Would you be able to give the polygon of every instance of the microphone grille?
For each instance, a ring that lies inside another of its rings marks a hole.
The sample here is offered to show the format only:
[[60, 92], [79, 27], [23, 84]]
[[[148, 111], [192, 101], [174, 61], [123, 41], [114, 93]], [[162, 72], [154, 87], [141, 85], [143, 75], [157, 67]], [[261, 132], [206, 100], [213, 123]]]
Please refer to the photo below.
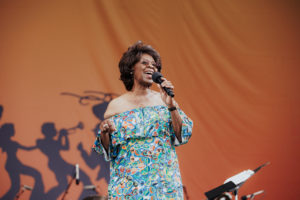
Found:
[[159, 72], [154, 72], [152, 75], [152, 80], [156, 83], [160, 83], [160, 78], [163, 77], [161, 73]]

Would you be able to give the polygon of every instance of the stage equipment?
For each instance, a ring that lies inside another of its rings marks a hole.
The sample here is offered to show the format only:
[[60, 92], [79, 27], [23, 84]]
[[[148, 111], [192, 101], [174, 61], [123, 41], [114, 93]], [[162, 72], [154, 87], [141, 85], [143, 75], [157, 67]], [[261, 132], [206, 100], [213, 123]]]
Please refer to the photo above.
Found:
[[228, 192], [235, 188], [237, 186], [231, 181], [228, 182], [211, 190], [207, 192], [205, 192], [205, 194], [208, 200], [213, 200], [221, 195], [226, 192]]
[[96, 195], [90, 196], [87, 197], [82, 200], [106, 200], [109, 198], [105, 196], [100, 196], [100, 194], [99, 189], [98, 191], [99, 186], [91, 185], [85, 185], [84, 188], [84, 190], [91, 190], [96, 193]]
[[92, 185], [86, 185], [85, 187], [84, 185], [84, 190], [91, 190], [95, 192], [97, 196], [98, 194], [99, 196], [99, 192], [98, 188], [97, 190], [98, 186]]
[[264, 164], [253, 170], [248, 169], [234, 176], [227, 179], [224, 183], [230, 182], [230, 181], [234, 183], [236, 186], [232, 191], [235, 197], [235, 200], [238, 200], [238, 191], [241, 186], [252, 176], [257, 172], [263, 167], [270, 164], [270, 162], [268, 162]]
[[87, 190], [91, 190], [96, 191], [96, 186], [94, 185], [88, 185], [84, 186], [84, 189]]
[[108, 197], [103, 196], [99, 196], [95, 195], [97, 196], [89, 196], [84, 198], [83, 200], [108, 200]]
[[230, 193], [226, 192], [224, 193], [215, 199], [216, 200], [232, 200], [232, 195]]
[[189, 198], [186, 186], [184, 184], [183, 186], [183, 190], [185, 197], [186, 200], [189, 200]]
[[79, 164], [76, 164], [75, 167], [75, 173], [76, 185], [78, 185], [80, 180], [79, 177]]
[[270, 164], [270, 162], [268, 162], [264, 164], [253, 170], [244, 170], [244, 171], [225, 180], [224, 184], [205, 193], [205, 194], [208, 199], [208, 200], [212, 200], [216, 198], [225, 192], [233, 192], [234, 196], [235, 196], [235, 200], [238, 200], [238, 191], [241, 186], [252, 176], [263, 167]]
[[33, 188], [27, 185], [23, 185], [20, 189], [18, 193], [16, 194], [15, 199], [16, 200], [18, 200], [20, 197], [25, 191], [25, 190], [29, 190], [32, 191], [33, 189]]
[[72, 184], [75, 178], [76, 180], [76, 185], [77, 183], [77, 177], [78, 179], [78, 185], [79, 183], [79, 166], [77, 163], [74, 168], [74, 175], [70, 181], [63, 195], [61, 200], [64, 200], [68, 192], [70, 187]]
[[260, 194], [264, 193], [264, 190], [259, 190], [261, 191], [258, 191], [254, 193], [247, 195], [242, 196], [241, 199], [242, 200], [247, 200], [248, 199], [253, 200], [255, 196]]

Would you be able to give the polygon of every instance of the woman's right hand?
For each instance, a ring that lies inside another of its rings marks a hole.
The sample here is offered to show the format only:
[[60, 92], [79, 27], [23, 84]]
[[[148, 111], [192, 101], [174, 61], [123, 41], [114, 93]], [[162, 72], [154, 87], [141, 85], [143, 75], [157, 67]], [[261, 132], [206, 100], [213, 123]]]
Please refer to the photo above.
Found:
[[107, 150], [108, 150], [110, 138], [110, 134], [115, 131], [116, 131], [115, 127], [112, 121], [108, 119], [107, 119], [103, 121], [102, 121], [100, 125], [101, 134], [100, 139], [101, 137], [102, 144], [107, 152]]

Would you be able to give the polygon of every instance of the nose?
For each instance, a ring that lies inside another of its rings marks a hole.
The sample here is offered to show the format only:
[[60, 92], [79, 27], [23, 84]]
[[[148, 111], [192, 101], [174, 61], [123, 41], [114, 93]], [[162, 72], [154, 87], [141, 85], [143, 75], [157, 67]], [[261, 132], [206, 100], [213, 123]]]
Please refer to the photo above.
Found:
[[148, 66], [152, 68], [156, 67], [152, 64], [150, 63], [149, 63]]
[[147, 63], [147, 67], [149, 67], [153, 69], [157, 68], [156, 67], [155, 64], [149, 63]]

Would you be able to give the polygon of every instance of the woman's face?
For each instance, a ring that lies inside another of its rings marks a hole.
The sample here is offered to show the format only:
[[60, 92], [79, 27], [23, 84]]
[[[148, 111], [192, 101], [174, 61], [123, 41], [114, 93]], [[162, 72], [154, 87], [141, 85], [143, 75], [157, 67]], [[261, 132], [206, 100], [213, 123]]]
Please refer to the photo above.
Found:
[[153, 57], [148, 54], [142, 54], [140, 61], [134, 65], [134, 84], [139, 84], [143, 86], [149, 87], [151, 86], [153, 82], [152, 77], [153, 72], [157, 71], [156, 64], [153, 58]]

